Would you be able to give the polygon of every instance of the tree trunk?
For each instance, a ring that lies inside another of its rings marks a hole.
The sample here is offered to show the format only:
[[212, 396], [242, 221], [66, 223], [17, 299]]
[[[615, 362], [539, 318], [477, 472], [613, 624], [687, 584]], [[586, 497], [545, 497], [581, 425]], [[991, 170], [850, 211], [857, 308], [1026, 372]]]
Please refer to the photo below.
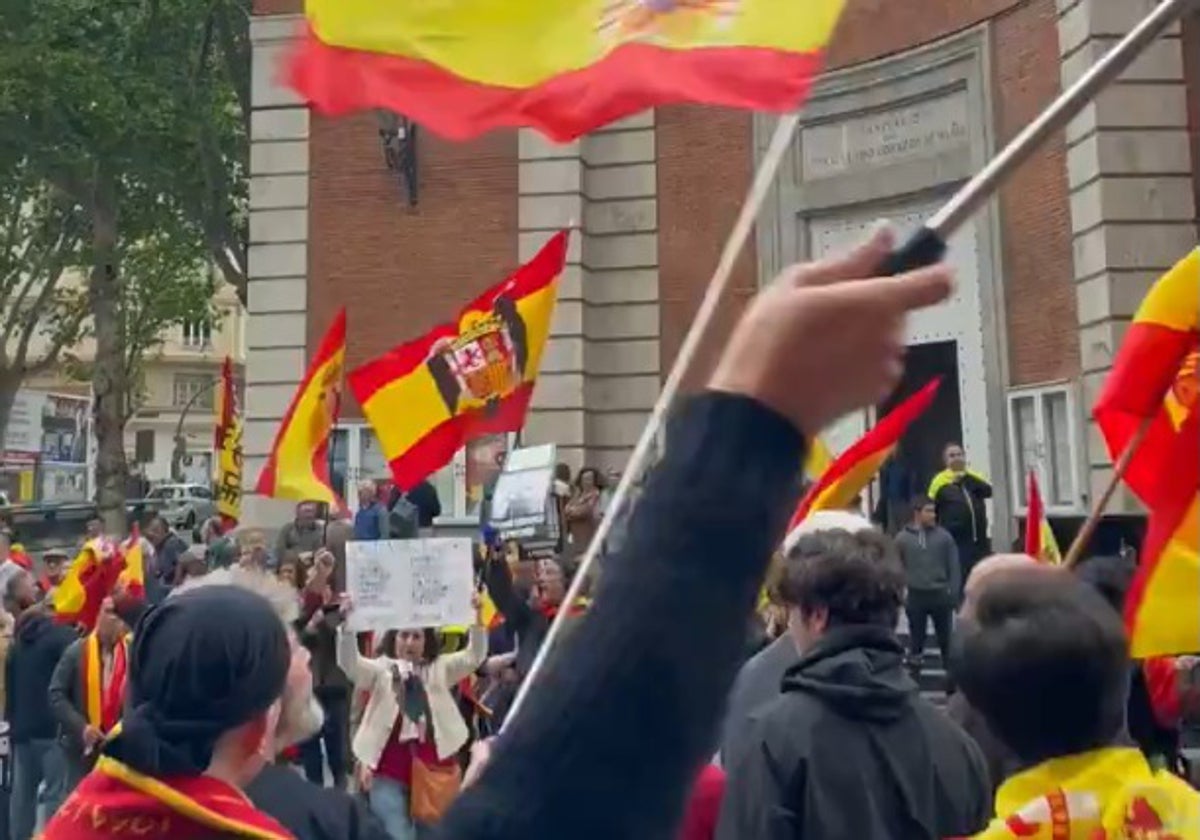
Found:
[[7, 427], [14, 404], [16, 395], [22, 383], [22, 378], [19, 374], [9, 370], [0, 373], [0, 449], [4, 449], [3, 444], [7, 431]]
[[125, 490], [127, 471], [124, 442], [124, 432], [128, 386], [123, 349], [125, 330], [122, 322], [121, 285], [117, 255], [117, 214], [115, 202], [98, 189], [92, 215], [92, 239], [93, 259], [88, 291], [95, 332], [96, 352], [93, 375], [93, 406], [94, 426], [97, 442], [95, 471], [96, 481], [96, 504], [107, 533], [122, 536], [126, 531]]

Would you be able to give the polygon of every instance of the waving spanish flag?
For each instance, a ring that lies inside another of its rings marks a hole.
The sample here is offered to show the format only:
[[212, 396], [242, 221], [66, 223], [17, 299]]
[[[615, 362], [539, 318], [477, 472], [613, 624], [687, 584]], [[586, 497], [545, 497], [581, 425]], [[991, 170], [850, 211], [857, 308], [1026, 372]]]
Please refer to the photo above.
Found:
[[1044, 563], [1061, 564], [1062, 558], [1056, 538], [1045, 515], [1045, 509], [1035, 471], [1031, 469], [1028, 474], [1027, 483], [1027, 510], [1024, 549], [1025, 554]]
[[932, 381], [898, 405], [837, 458], [809, 490], [801, 501], [788, 526], [789, 533], [811, 512], [845, 508], [870, 483], [913, 421], [925, 412], [934, 400], [941, 382], [939, 378]]
[[145, 597], [145, 565], [143, 548], [139, 529], [136, 522], [131, 529], [129, 536], [120, 547], [121, 564], [115, 587], [134, 599], [141, 599]]
[[1200, 514], [1197, 501], [1200, 482], [1200, 367], [1200, 251], [1197, 247], [1157, 281], [1142, 302], [1128, 330], [1094, 408], [1094, 416], [1115, 461], [1131, 445], [1136, 446], [1123, 478], [1149, 510], [1148, 529], [1137, 572], [1126, 601], [1126, 619], [1134, 658], [1200, 651]]
[[403, 344], [349, 373], [349, 385], [379, 440], [397, 486], [406, 491], [449, 462], [469, 438], [519, 430], [523, 424], [549, 331], [560, 277], [565, 261], [569, 233], [557, 233], [536, 256], [503, 282], [487, 290], [460, 312], [455, 323], [438, 326], [417, 340]]
[[257, 482], [256, 493], [269, 497], [322, 502], [341, 508], [344, 504], [332, 486], [329, 473], [328, 448], [330, 437], [339, 415], [344, 367], [346, 332], [346, 315], [343, 307], [336, 315], [333, 322], [320, 343], [307, 371], [286, 413], [270, 454]]
[[238, 409], [231, 357], [226, 356], [222, 368], [216, 403], [215, 418], [214, 445], [218, 460], [217, 499], [217, 511], [220, 517], [223, 531], [228, 531], [235, 527], [240, 519], [242, 495], [242, 422]]
[[94, 629], [103, 600], [111, 594], [124, 568], [119, 547], [112, 541], [102, 536], [88, 542], [72, 562], [62, 580], [51, 592], [50, 599], [56, 621], [63, 624], [79, 624], [89, 631]]
[[333, 115], [381, 107], [404, 114], [450, 139], [463, 139], [498, 127], [533, 126], [555, 141], [566, 142], [610, 122], [648, 108], [678, 102], [695, 102], [783, 112], [799, 107], [821, 65], [822, 55], [841, 11], [843, 0], [784, 2], [777, 0], [459, 0], [453, 3], [403, 2], [382, 3], [377, 0], [306, 0], [308, 31], [289, 64], [290, 82], [317, 110]]

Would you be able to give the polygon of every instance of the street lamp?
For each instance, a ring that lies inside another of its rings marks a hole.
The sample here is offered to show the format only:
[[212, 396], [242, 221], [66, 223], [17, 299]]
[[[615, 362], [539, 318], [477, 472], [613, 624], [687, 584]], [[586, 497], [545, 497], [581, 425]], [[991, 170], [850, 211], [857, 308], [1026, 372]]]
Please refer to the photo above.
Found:
[[183, 481], [182, 470], [182, 460], [187, 455], [186, 446], [186, 439], [183, 434], [183, 427], [189, 412], [201, 396], [209, 393], [222, 381], [220, 377], [216, 377], [203, 387], [196, 390], [181, 409], [174, 434], [174, 445], [171, 462], [171, 475], [173, 481], [178, 482]]

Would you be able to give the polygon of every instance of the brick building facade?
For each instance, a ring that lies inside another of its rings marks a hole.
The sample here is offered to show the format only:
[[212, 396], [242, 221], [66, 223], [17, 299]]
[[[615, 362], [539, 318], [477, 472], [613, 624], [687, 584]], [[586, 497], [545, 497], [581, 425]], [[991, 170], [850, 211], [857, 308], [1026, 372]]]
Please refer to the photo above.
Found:
[[[340, 304], [349, 308], [351, 366], [427, 329], [535, 252], [551, 231], [574, 221], [578, 228], [524, 442], [554, 442], [570, 463], [619, 466], [628, 455], [686, 331], [774, 123], [770, 117], [697, 106], [667, 107], [635, 116], [566, 146], [553, 146], [529, 131], [500, 132], [463, 144], [418, 134], [419, 201], [413, 207], [383, 162], [376, 114], [331, 121], [312, 115], [277, 83], [276, 61], [298, 27], [296, 0], [256, 0], [251, 172], [251, 234], [246, 424], [247, 480], [253, 482], [313, 345]], [[951, 245], [961, 284], [953, 301], [916, 317], [909, 330], [918, 372], [948, 374], [941, 417], [914, 449], [924, 473], [946, 436], [962, 437], [973, 463], [997, 478], [996, 533], [1002, 540], [1023, 503], [1019, 477], [1029, 465], [1041, 469], [1053, 513], [1081, 513], [1112, 467], [1086, 412], [1137, 302], [1153, 279], [1196, 242], [1200, 179], [1200, 15], [1148, 50], [1134, 68], [1037, 155]], [[851, 0], [832, 45], [829, 69], [814, 94], [754, 240], [740, 260], [718, 332], [723, 334], [758, 287], [783, 265], [850, 243], [880, 216], [914, 226], [1152, 6], [1151, 0], [922, 0], [921, 4]], [[379, 470], [369, 433], [357, 429], [358, 408], [348, 400], [334, 458], [345, 477]], [[265, 525], [285, 514], [286, 507], [251, 497], [246, 518]], [[829, 432], [835, 447], [845, 445], [874, 415], [869, 411]], [[460, 498], [461, 464], [438, 479], [445, 491]], [[1133, 512], [1133, 501], [1122, 496], [1114, 509]]]

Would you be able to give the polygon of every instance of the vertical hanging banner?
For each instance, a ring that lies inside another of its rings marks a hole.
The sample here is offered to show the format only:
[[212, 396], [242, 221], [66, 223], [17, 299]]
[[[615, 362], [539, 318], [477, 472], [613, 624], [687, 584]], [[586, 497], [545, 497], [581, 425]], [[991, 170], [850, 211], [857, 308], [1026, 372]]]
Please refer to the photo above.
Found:
[[549, 332], [560, 277], [566, 261], [568, 231], [556, 234], [526, 265], [464, 307], [454, 322], [437, 327], [420, 338], [397, 347], [349, 373], [349, 385], [376, 434], [397, 486], [406, 491], [449, 462], [468, 440], [489, 434], [518, 431], [522, 427]]
[[217, 459], [217, 511], [222, 523], [223, 533], [232, 530], [240, 521], [242, 494], [242, 423], [233, 376], [232, 359], [227, 356], [224, 361], [216, 399], [214, 446]]
[[821, 66], [825, 48], [842, 9], [843, 0], [524, 0], [460, 0], [456, 2], [379, 2], [375, 0], [307, 0], [307, 30], [286, 69], [293, 87], [318, 110], [330, 116], [381, 107], [400, 113], [450, 139], [463, 139], [500, 127], [532, 126], [555, 141], [567, 142], [608, 123], [649, 108], [683, 101], [783, 112], [799, 108]]

